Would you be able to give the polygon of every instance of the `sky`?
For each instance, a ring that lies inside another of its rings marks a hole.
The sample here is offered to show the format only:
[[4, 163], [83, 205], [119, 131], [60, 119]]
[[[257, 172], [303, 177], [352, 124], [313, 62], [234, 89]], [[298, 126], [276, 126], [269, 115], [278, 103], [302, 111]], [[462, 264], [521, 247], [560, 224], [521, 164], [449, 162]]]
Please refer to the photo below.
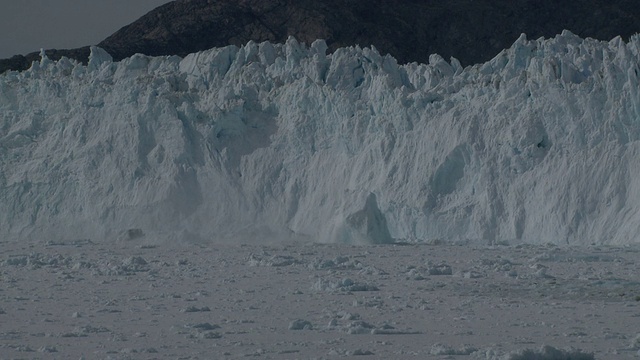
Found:
[[17, 54], [25, 54], [45, 48], [74, 48], [89, 45], [95, 45], [122, 27], [129, 24], [156, 7], [173, 0], [0, 0], [0, 58], [7, 58]]

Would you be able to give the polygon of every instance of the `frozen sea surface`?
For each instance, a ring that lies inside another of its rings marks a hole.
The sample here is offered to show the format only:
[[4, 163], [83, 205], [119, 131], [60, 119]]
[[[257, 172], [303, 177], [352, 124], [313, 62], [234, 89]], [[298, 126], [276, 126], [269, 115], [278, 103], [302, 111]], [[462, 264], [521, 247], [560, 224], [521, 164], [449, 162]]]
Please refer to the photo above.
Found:
[[296, 243], [273, 245], [150, 246], [134, 241], [107, 246], [86, 241], [71, 243], [1, 243], [0, 276], [0, 357], [4, 359], [68, 358], [107, 359], [228, 359], [254, 357], [265, 359], [335, 359], [357, 355], [378, 359], [489, 359], [493, 360], [638, 359], [640, 347], [640, 273], [637, 260], [640, 249], [607, 247], [506, 246], [396, 245], [361, 246]]

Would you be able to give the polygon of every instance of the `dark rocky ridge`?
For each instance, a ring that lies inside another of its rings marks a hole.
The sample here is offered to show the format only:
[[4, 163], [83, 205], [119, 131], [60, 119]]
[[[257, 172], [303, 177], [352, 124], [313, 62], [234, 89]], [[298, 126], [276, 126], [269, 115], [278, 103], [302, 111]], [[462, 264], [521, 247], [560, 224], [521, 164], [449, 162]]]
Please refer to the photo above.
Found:
[[[362, 46], [374, 45], [380, 52], [392, 54], [400, 63], [413, 62], [427, 62], [430, 54], [437, 53], [448, 59], [452, 55], [466, 65], [487, 61], [516, 40], [521, 33], [526, 33], [529, 38], [551, 37], [567, 29], [581, 36], [605, 40], [620, 36], [625, 39], [640, 31], [640, 6], [635, 0], [584, 0], [568, 1], [546, 0], [450, 0], [446, 1], [404, 0], [395, 1], [385, 0], [177, 0], [157, 8], [133, 23], [121, 29], [97, 45], [105, 49], [117, 60], [139, 53], [150, 55], [184, 55], [214, 47], [245, 44], [248, 40], [282, 42], [291, 35], [304, 42], [310, 43], [319, 38], [325, 39], [330, 49], [358, 44]], [[39, 59], [39, 51], [25, 56], [19, 55], [0, 61], [0, 71], [28, 69], [32, 61]], [[87, 63], [89, 47], [67, 50], [46, 50], [47, 55], [54, 60], [66, 56]]]

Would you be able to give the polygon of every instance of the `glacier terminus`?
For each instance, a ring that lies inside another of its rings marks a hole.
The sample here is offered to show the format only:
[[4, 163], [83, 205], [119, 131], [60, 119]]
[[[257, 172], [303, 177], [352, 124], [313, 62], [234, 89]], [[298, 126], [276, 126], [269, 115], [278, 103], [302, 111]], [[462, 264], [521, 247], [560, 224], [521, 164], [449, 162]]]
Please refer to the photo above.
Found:
[[432, 55], [428, 64], [399, 65], [393, 57], [379, 54], [375, 48], [345, 47], [329, 54], [323, 40], [307, 46], [291, 38], [283, 45], [250, 42], [242, 47], [228, 46], [180, 57], [150, 57], [138, 54], [115, 63], [103, 49], [93, 47], [88, 66], [66, 59], [55, 62], [44, 57], [27, 71], [0, 74], [0, 237], [11, 239], [111, 239], [143, 235], [158, 241], [275, 241], [283, 239], [352, 243], [426, 242], [430, 241], [491, 243], [637, 244], [640, 227], [640, 101], [639, 90], [640, 36], [634, 36], [626, 43], [619, 38], [606, 42], [581, 38], [567, 31], [551, 39], [528, 40], [524, 35], [489, 62], [463, 68], [457, 60]]

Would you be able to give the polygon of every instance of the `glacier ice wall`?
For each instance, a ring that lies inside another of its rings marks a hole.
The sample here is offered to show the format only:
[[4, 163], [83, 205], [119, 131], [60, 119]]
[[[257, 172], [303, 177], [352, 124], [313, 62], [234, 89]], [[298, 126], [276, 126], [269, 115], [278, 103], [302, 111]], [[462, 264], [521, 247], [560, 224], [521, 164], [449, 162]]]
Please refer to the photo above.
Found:
[[397, 239], [412, 241], [442, 240], [451, 241], [604, 244], [637, 243], [640, 224], [640, 98], [638, 93], [640, 38], [601, 42], [564, 33], [552, 39], [527, 40], [524, 36], [489, 62], [463, 69], [454, 58], [449, 62], [434, 54], [428, 63], [399, 66], [393, 58], [368, 48], [343, 48], [328, 56], [322, 40], [306, 47], [291, 39], [283, 45], [249, 43], [243, 47], [218, 48], [181, 58], [135, 56], [116, 63], [102, 50], [94, 47], [87, 67], [68, 60], [35, 62], [29, 71], [0, 75], [0, 237], [15, 239], [115, 239], [128, 231], [155, 239], [199, 241], [297, 239], [327, 242], [384, 243]]

